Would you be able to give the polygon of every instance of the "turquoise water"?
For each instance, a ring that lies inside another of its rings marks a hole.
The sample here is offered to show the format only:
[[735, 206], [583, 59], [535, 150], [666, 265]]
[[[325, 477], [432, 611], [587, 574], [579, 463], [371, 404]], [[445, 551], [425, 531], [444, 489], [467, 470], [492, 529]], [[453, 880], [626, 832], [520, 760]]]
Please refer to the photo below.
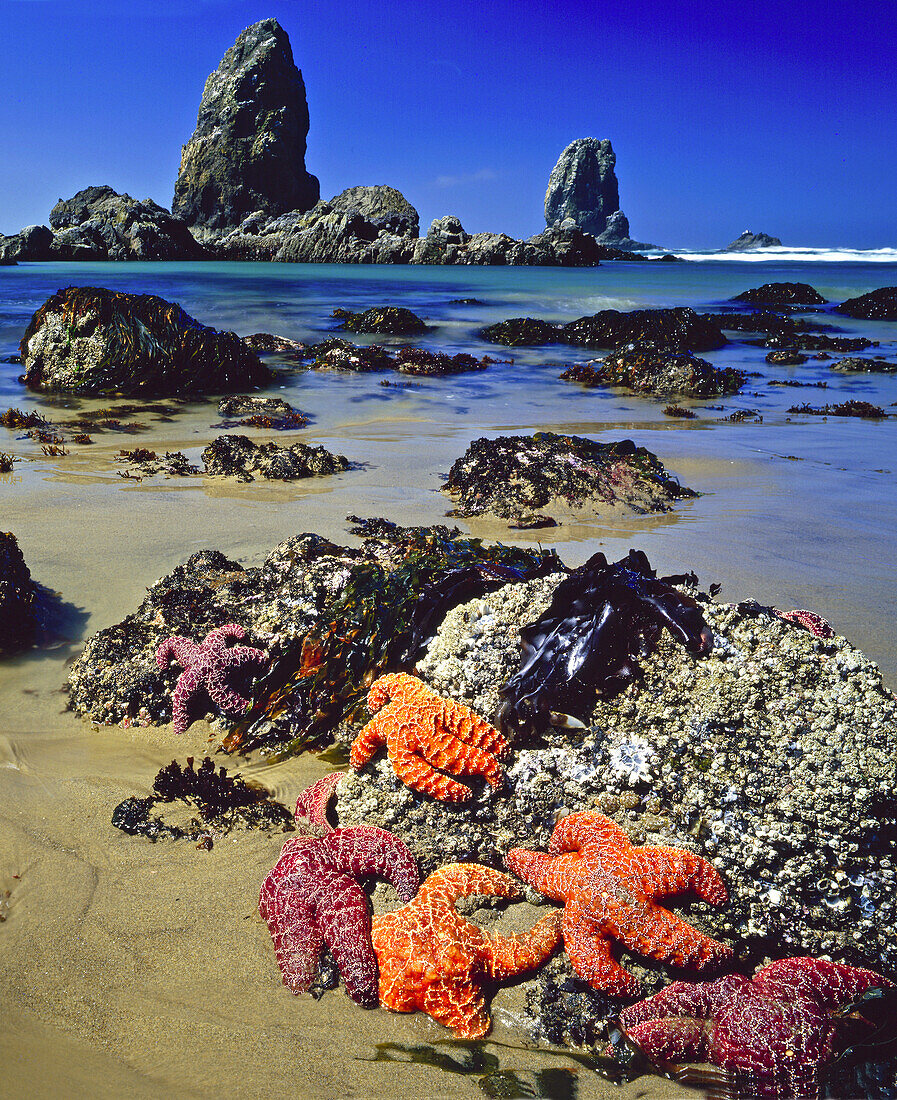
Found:
[[[309, 342], [333, 333], [332, 309], [391, 304], [407, 306], [435, 327], [415, 344], [512, 360], [479, 373], [420, 381], [408, 388], [381, 387], [385, 375], [345, 375], [286, 368], [272, 388], [312, 417], [297, 437], [346, 454], [356, 465], [344, 475], [290, 487], [171, 481], [122, 482], [114, 457], [121, 446], [185, 450], [192, 459], [219, 430], [214, 403], [187, 405], [171, 422], [135, 415], [145, 426], [137, 435], [97, 434], [95, 445], [56, 459], [43, 456], [35, 444], [1, 428], [0, 448], [19, 455], [14, 475], [0, 483], [1, 526], [15, 531], [36, 577], [85, 610], [78, 634], [119, 619], [138, 601], [141, 590], [200, 545], [251, 558], [296, 530], [317, 530], [344, 541], [349, 512], [420, 522], [440, 522], [450, 504], [438, 491], [443, 475], [474, 437], [551, 428], [605, 439], [629, 437], [654, 451], [679, 479], [705, 495], [663, 516], [621, 516], [518, 538], [553, 544], [573, 564], [599, 548], [618, 556], [636, 544], [663, 570], [695, 569], [704, 583], [723, 582], [722, 599], [757, 598], [784, 608], [810, 606], [873, 656], [897, 682], [893, 624], [897, 606], [892, 564], [897, 558], [897, 422], [789, 415], [789, 405], [837, 403], [855, 397], [887, 408], [897, 403], [897, 376], [843, 375], [829, 369], [837, 354], [796, 367], [769, 366], [763, 349], [738, 342], [704, 356], [717, 365], [732, 365], [755, 374], [737, 397], [684, 402], [699, 414], [695, 421], [670, 420], [661, 413], [666, 401], [605, 389], [585, 390], [557, 379], [562, 367], [599, 354], [571, 348], [505, 349], [482, 343], [475, 332], [489, 322], [523, 314], [563, 321], [602, 309], [681, 305], [714, 311], [734, 294], [769, 281], [807, 281], [833, 301], [897, 282], [897, 262], [705, 259], [694, 263], [607, 264], [595, 269], [362, 267], [250, 264], [34, 264], [0, 269], [0, 357], [12, 354], [33, 311], [61, 285], [95, 285], [168, 297], [204, 323], [245, 334], [262, 330]], [[1, 364], [0, 406], [37, 407], [56, 419], [97, 402], [30, 396], [17, 381], [19, 366]], [[852, 335], [862, 333], [882, 342], [872, 353], [897, 359], [897, 325], [812, 315]], [[507, 529], [474, 520], [460, 526], [510, 542]], [[722, 418], [745, 408], [759, 412], [762, 422], [726, 423]], [[827, 383], [827, 388], [771, 387], [773, 378]], [[455, 298], [480, 298], [482, 305], [455, 305]], [[101, 585], [96, 572], [100, 559], [106, 568]], [[127, 548], [117, 546], [126, 524]]]

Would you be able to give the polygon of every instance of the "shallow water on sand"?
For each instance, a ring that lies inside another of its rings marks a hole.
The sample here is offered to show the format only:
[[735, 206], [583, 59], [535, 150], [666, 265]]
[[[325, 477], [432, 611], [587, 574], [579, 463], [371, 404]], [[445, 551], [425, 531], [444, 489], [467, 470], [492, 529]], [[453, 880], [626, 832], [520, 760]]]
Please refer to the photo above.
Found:
[[[737, 397], [683, 402], [698, 411], [697, 421], [670, 421], [661, 411], [666, 401], [559, 382], [561, 366], [596, 354], [565, 348], [507, 350], [479, 342], [474, 332], [486, 322], [524, 314], [562, 320], [603, 309], [682, 304], [709, 310], [733, 294], [768, 281], [806, 281], [834, 300], [897, 282], [895, 265], [707, 262], [700, 264], [610, 264], [587, 270], [302, 267], [291, 265], [28, 265], [0, 269], [0, 357], [13, 353], [33, 310], [59, 286], [75, 284], [162, 294], [214, 327], [316, 340], [332, 331], [335, 306], [406, 305], [436, 326], [419, 345], [513, 360], [473, 374], [384, 388], [380, 381], [407, 381], [394, 373], [354, 376], [284, 368], [272, 389], [311, 416], [311, 425], [293, 434], [240, 429], [256, 439], [321, 443], [353, 461], [346, 473], [293, 485], [236, 484], [216, 478], [122, 480], [119, 449], [184, 450], [192, 461], [219, 431], [215, 401], [179, 405], [169, 418], [139, 411], [127, 417], [144, 426], [130, 435], [107, 431], [61, 458], [47, 458], [36, 444], [0, 427], [0, 449], [19, 456], [12, 475], [0, 475], [0, 529], [14, 531], [35, 579], [56, 593], [48, 647], [0, 665], [0, 916], [1, 1095], [260, 1096], [287, 1089], [299, 1096], [482, 1096], [476, 1077], [370, 1060], [378, 1043], [429, 1044], [448, 1036], [428, 1019], [357, 1010], [340, 992], [294, 999], [280, 986], [266, 930], [255, 913], [258, 885], [279, 851], [279, 838], [246, 835], [218, 842], [211, 852], [129, 838], [109, 825], [110, 810], [125, 796], [145, 793], [161, 764], [209, 749], [203, 723], [176, 741], [167, 730], [95, 730], [64, 711], [66, 666], [88, 635], [133, 611], [147, 587], [197, 549], [214, 547], [246, 563], [258, 562], [275, 543], [307, 529], [348, 544], [347, 514], [380, 515], [407, 523], [451, 522], [486, 538], [551, 545], [572, 565], [601, 548], [612, 560], [637, 545], [661, 573], [695, 569], [703, 584], [722, 582], [721, 600], [756, 598], [784, 609], [809, 606], [874, 658], [896, 685], [894, 561], [897, 557], [897, 423], [789, 415], [788, 406], [859, 398], [887, 408], [897, 401], [897, 376], [842, 376], [813, 358], [801, 367], [769, 367], [763, 349], [738, 343], [704, 357], [758, 373]], [[605, 441], [627, 437], [655, 452], [679, 480], [704, 494], [661, 516], [617, 515], [526, 535], [491, 521], [445, 521], [450, 501], [438, 491], [444, 474], [473, 438], [538, 430], [573, 432]], [[0, 365], [0, 408], [38, 409], [55, 421], [116, 402], [37, 397], [23, 392], [15, 365]], [[288, 802], [326, 767], [305, 757], [275, 765], [253, 760], [241, 766]], [[523, 1073], [570, 1063], [566, 1058], [495, 1047], [502, 1066]], [[897, 359], [897, 326], [819, 318], [883, 341], [875, 353]], [[521, 1046], [513, 1022], [513, 990], [498, 999], [495, 1041]], [[676, 1087], [652, 1078], [615, 1095], [662, 1095]], [[603, 1096], [611, 1087], [579, 1070], [579, 1097]], [[827, 381], [827, 388], [769, 387], [769, 379]], [[738, 409], [756, 409], [763, 423], [721, 421]], [[482, 299], [483, 305], [452, 304], [461, 297]]]

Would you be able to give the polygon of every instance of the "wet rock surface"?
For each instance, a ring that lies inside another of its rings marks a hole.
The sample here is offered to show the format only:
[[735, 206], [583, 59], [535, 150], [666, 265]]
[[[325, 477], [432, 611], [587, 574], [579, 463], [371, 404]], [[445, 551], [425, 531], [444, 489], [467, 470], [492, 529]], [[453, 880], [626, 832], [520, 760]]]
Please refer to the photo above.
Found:
[[291, 430], [305, 426], [308, 422], [308, 418], [283, 399], [253, 395], [239, 395], [223, 398], [218, 405], [218, 412], [225, 420], [226, 427], [232, 423], [276, 430]]
[[283, 448], [271, 442], [256, 444], [245, 435], [220, 435], [202, 451], [202, 457], [208, 474], [235, 477], [241, 481], [252, 481], [257, 476], [264, 479], [286, 481], [335, 473], [349, 469], [349, 462], [344, 456], [330, 453], [322, 446], [310, 446], [299, 442]]
[[33, 581], [15, 537], [12, 533], [0, 531], [0, 657], [27, 647], [33, 643], [37, 627], [37, 587]]
[[603, 359], [570, 368], [561, 374], [560, 378], [588, 386], [624, 386], [637, 393], [705, 397], [737, 393], [744, 383], [745, 373], [734, 368], [719, 368], [687, 352], [672, 352], [649, 345], [632, 345]]
[[72, 287], [58, 291], [34, 314], [21, 341], [20, 352], [25, 369], [24, 384], [36, 389], [87, 393], [164, 394], [221, 392], [265, 384], [271, 378], [270, 372], [233, 332], [218, 332], [199, 323], [177, 305], [155, 296], [125, 294], [101, 288]]
[[428, 327], [424, 321], [405, 307], [384, 306], [370, 308], [362, 312], [355, 313], [342, 309], [334, 310], [332, 316], [341, 321], [340, 328], [347, 331], [383, 335], [417, 335], [428, 331]]
[[897, 287], [884, 287], [854, 298], [849, 299], [835, 307], [835, 311], [854, 318], [872, 320], [897, 320]]
[[733, 297], [731, 301], [744, 303], [750, 305], [779, 307], [826, 304], [827, 300], [808, 284], [802, 283], [779, 282], [763, 284], [759, 287], [749, 289]]
[[613, 348], [632, 343], [647, 344], [673, 351], [691, 351], [712, 350], [723, 346], [727, 342], [719, 327], [705, 315], [699, 315], [687, 306], [668, 309], [650, 309], [625, 312], [607, 310], [560, 325], [534, 318], [514, 318], [485, 327], [479, 334], [486, 341], [514, 346], [562, 343], [586, 347]]
[[890, 362], [880, 357], [869, 358], [855, 357], [845, 357], [831, 364], [831, 369], [843, 373], [892, 373], [897, 372], [897, 363]]
[[669, 510], [675, 500], [697, 495], [691, 490], [681, 486], [669, 475], [655, 455], [627, 440], [604, 444], [581, 437], [538, 433], [532, 436], [484, 438], [473, 441], [465, 454], [453, 463], [443, 488], [455, 501], [451, 515], [470, 516], [489, 514], [516, 522], [542, 509], [583, 509], [592, 513], [620, 506], [639, 513]]
[[319, 181], [305, 170], [306, 139], [310, 123], [302, 74], [295, 66], [288, 36], [275, 19], [265, 19], [244, 30], [205, 83], [194, 134], [183, 148], [172, 210], [189, 225], [214, 230], [235, 226], [253, 211], [269, 216], [312, 207], [319, 197]]

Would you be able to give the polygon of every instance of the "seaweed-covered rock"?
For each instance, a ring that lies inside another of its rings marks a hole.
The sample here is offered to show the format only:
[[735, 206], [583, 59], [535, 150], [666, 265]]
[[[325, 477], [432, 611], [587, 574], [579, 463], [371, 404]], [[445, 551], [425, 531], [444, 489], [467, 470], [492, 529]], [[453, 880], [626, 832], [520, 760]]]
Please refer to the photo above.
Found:
[[234, 421], [243, 425], [278, 430], [292, 430], [308, 425], [308, 418], [283, 399], [256, 395], [240, 395], [221, 399], [218, 406], [219, 415], [226, 418], [227, 427]]
[[[466, 811], [402, 788], [385, 760], [346, 778], [337, 793], [339, 823], [381, 825], [402, 838], [415, 853], [423, 875], [447, 860], [473, 860], [499, 866], [511, 846], [544, 847], [558, 815], [595, 808], [619, 821], [635, 843], [663, 843], [692, 849], [713, 862], [728, 883], [729, 905], [715, 909], [695, 905], [687, 918], [714, 936], [734, 941], [741, 959], [821, 952], [865, 965], [897, 967], [897, 946], [890, 931], [897, 919], [897, 804], [894, 795], [897, 748], [897, 705], [875, 665], [842, 638], [821, 639], [756, 604], [719, 605], [703, 600], [700, 608], [714, 636], [710, 653], [698, 658], [664, 633], [654, 653], [639, 659], [641, 673], [617, 698], [597, 702], [586, 729], [549, 729], [544, 746], [516, 750], [502, 791], [480, 790]], [[501, 688], [520, 662], [517, 628], [545, 611], [560, 578], [547, 578], [506, 587], [452, 609], [416, 670], [434, 690], [492, 718], [499, 712]]]
[[37, 590], [14, 535], [8, 532], [0, 532], [0, 657], [33, 644], [37, 623]]
[[377, 345], [358, 345], [341, 338], [333, 337], [311, 346], [306, 349], [305, 357], [312, 359], [311, 369], [345, 371], [354, 373], [377, 371], [393, 368], [395, 364], [391, 355], [383, 348]]
[[757, 306], [774, 307], [826, 304], [827, 300], [818, 293], [811, 285], [803, 283], [776, 282], [749, 289], [735, 296], [729, 300]]
[[199, 475], [199, 468], [189, 462], [183, 452], [167, 452], [162, 456], [149, 449], [137, 448], [130, 450], [121, 450], [116, 460], [126, 465], [125, 471], [120, 471], [120, 477], [139, 480], [144, 476], [153, 476], [160, 473], [170, 476], [185, 477]]
[[523, 346], [540, 346], [546, 344], [563, 342], [561, 326], [543, 320], [526, 317], [527, 318], [514, 318], [495, 323], [482, 329], [478, 334], [482, 340], [512, 347]]
[[570, 368], [560, 375], [561, 379], [574, 381], [586, 386], [610, 385], [627, 387], [637, 393], [705, 397], [736, 393], [745, 382], [745, 373], [734, 368], [718, 368], [688, 352], [674, 352], [648, 345], [632, 345], [601, 360]]
[[865, 419], [883, 419], [889, 415], [881, 408], [865, 401], [852, 399], [842, 403], [830, 404], [820, 407], [813, 407], [808, 404], [788, 408], [788, 413], [800, 413], [821, 416], [854, 417]]
[[746, 229], [741, 235], [725, 247], [724, 251], [744, 251], [762, 248], [778, 247], [782, 246], [782, 241], [778, 238], [762, 232], [754, 233]]
[[799, 331], [806, 331], [813, 327], [820, 327], [804, 319], [796, 319], [765, 311], [741, 313], [734, 312], [701, 314], [701, 316], [721, 329], [730, 331], [755, 332], [765, 333], [769, 335], [792, 335]]
[[199, 323], [176, 305], [153, 295], [132, 295], [94, 287], [68, 287], [51, 296], [32, 317], [20, 344], [26, 384], [33, 389], [91, 393], [103, 392], [168, 394], [183, 393], [224, 392], [264, 384], [270, 380], [270, 372], [233, 332], [218, 332]]
[[322, 446], [311, 446], [298, 442], [284, 448], [270, 442], [255, 445], [246, 435], [220, 435], [202, 451], [207, 474], [237, 477], [241, 481], [253, 481], [256, 475], [265, 479], [290, 480], [335, 473], [348, 469], [350, 463], [344, 456], [330, 453]]
[[319, 197], [319, 181], [305, 170], [305, 156], [309, 119], [303, 76], [295, 65], [287, 34], [274, 19], [265, 19], [243, 30], [206, 82], [193, 135], [183, 148], [172, 210], [188, 224], [215, 230], [236, 225], [254, 211], [270, 216], [312, 207]]
[[399, 349], [395, 357], [395, 365], [400, 373], [419, 376], [441, 376], [483, 370], [495, 361], [488, 357], [477, 358], [467, 353], [448, 354], [433, 352], [423, 348], [404, 347]]
[[490, 515], [515, 520], [536, 510], [601, 512], [619, 506], [639, 513], [670, 510], [673, 501], [697, 495], [690, 489], [681, 486], [669, 475], [655, 455], [627, 440], [603, 444], [581, 437], [538, 432], [532, 436], [481, 438], [472, 442], [466, 453], [454, 462], [442, 489], [452, 496], [455, 506], [449, 514], [463, 516]]
[[801, 365], [807, 361], [808, 356], [794, 349], [772, 350], [765, 357], [767, 363], [775, 365]]
[[416, 335], [428, 331], [428, 327], [423, 320], [405, 307], [371, 307], [363, 312], [355, 313], [342, 309], [334, 310], [332, 316], [342, 322], [340, 327], [346, 331], [386, 335]]
[[845, 357], [831, 364], [831, 369], [843, 373], [892, 373], [897, 372], [897, 363], [890, 362], [880, 357], [871, 358], [853, 357]]
[[835, 311], [854, 318], [872, 320], [897, 320], [897, 287], [884, 287], [847, 300], [835, 307]]
[[611, 348], [630, 343], [649, 343], [672, 350], [685, 351], [705, 351], [722, 347], [727, 341], [718, 327], [688, 307], [677, 307], [670, 309], [648, 309], [625, 312], [606, 310], [569, 322], [562, 327], [564, 341], [573, 345], [592, 347]]
[[304, 352], [305, 346], [297, 341], [284, 337], [267, 333], [257, 333], [242, 337], [244, 344], [257, 353], [273, 353], [288, 357]]

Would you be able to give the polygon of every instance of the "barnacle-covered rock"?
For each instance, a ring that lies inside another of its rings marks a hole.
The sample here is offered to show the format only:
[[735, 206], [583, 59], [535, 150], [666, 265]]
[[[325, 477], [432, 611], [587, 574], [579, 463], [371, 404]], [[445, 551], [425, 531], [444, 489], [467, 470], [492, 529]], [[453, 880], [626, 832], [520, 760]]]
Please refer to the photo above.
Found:
[[263, 385], [272, 378], [269, 370], [235, 333], [213, 331], [185, 313], [179, 306], [156, 296], [127, 294], [96, 287], [68, 287], [51, 296], [32, 317], [20, 344], [25, 384], [34, 389], [86, 393], [165, 394], [223, 392]]
[[428, 328], [425, 322], [405, 307], [384, 306], [370, 308], [362, 312], [353, 312], [343, 309], [334, 309], [332, 316], [340, 320], [342, 329], [353, 332], [387, 335], [414, 335], [426, 332]]
[[673, 352], [651, 345], [631, 345], [600, 360], [572, 367], [561, 374], [560, 378], [588, 386], [606, 385], [627, 387], [637, 393], [705, 397], [737, 393], [745, 381], [745, 373], [733, 367], [718, 368], [688, 352]]
[[870, 320], [897, 320], [897, 287], [883, 287], [862, 295], [847, 300], [835, 307], [835, 311], [854, 318]]
[[486, 327], [478, 333], [482, 339], [511, 346], [559, 343], [598, 348], [614, 348], [633, 343], [648, 343], [673, 351], [705, 351], [722, 347], [727, 340], [709, 315], [700, 315], [688, 307], [636, 310], [625, 312], [609, 309], [562, 324], [531, 318], [516, 318]]
[[600, 443], [581, 437], [541, 432], [533, 435], [475, 439], [464, 454], [453, 463], [443, 488], [454, 500], [452, 515], [469, 516], [488, 514], [514, 521], [537, 510], [596, 513], [620, 507], [639, 513], [670, 510], [673, 501], [698, 495], [692, 490], [679, 485], [652, 453], [628, 440]]
[[218, 437], [203, 450], [202, 456], [208, 474], [234, 476], [242, 481], [253, 481], [256, 475], [269, 480], [291, 480], [334, 473], [348, 469], [349, 463], [345, 456], [330, 453], [322, 446], [312, 446], [297, 442], [287, 447], [280, 447], [271, 442], [256, 444], [244, 435], [223, 435]]

